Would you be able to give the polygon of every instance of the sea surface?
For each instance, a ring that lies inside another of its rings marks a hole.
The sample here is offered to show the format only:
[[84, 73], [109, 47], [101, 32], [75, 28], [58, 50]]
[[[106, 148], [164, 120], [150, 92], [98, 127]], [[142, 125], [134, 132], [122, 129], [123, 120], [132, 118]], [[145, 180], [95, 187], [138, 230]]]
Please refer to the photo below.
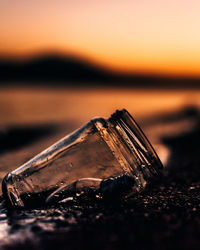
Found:
[[[186, 90], [182, 89], [176, 90], [162, 89], [106, 88], [84, 88], [70, 87], [66, 88], [22, 87], [5, 87], [0, 89], [0, 133], [5, 136], [1, 139], [6, 145], [1, 144], [0, 163], [0, 179], [9, 171], [14, 169], [33, 156], [67, 134], [78, 128], [94, 117], [109, 117], [117, 109], [127, 109], [146, 132], [152, 143], [158, 143], [157, 137], [169, 130], [169, 126], [159, 127], [159, 121], [155, 122], [156, 119], [162, 119], [162, 116], [176, 115], [179, 111], [194, 107], [200, 108], [200, 90]], [[182, 121], [180, 129], [189, 126]], [[171, 129], [178, 131], [174, 123]]]

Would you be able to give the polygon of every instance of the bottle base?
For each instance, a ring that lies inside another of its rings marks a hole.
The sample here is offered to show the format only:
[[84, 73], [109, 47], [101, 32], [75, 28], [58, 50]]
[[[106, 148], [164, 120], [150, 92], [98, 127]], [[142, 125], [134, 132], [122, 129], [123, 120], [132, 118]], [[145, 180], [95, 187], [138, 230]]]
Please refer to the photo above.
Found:
[[9, 206], [20, 207], [24, 207], [24, 203], [23, 202], [19, 196], [15, 187], [14, 188], [13, 176], [10, 174], [9, 174], [5, 176], [2, 182], [2, 188], [3, 196], [5, 200], [8, 205]]

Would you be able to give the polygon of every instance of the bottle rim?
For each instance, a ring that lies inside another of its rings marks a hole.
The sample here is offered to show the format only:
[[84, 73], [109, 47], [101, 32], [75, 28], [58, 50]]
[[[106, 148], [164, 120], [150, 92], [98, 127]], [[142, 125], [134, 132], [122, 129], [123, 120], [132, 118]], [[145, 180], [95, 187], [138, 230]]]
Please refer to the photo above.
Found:
[[[160, 171], [164, 168], [155, 150], [140, 127], [131, 115], [126, 109], [121, 109], [123, 110], [118, 110], [110, 116], [108, 120], [115, 128], [121, 140], [121, 138], [129, 151], [129, 156], [135, 157], [134, 165], [133, 163], [129, 163], [131, 173], [136, 180], [139, 188], [147, 185], [149, 179], [160, 174]], [[125, 157], [127, 161], [129, 157]]]

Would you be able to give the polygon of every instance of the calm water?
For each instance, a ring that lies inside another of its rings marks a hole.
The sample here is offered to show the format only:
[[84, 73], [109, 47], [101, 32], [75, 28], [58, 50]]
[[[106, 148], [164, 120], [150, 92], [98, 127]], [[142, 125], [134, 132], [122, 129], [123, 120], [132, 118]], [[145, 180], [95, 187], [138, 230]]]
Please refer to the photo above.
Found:
[[145, 117], [176, 110], [191, 105], [196, 105], [200, 108], [200, 90], [173, 90], [131, 89], [107, 89], [99, 88], [91, 89], [69, 88], [59, 88], [55, 89], [41, 88], [8, 88], [0, 88], [0, 126], [2, 127], [11, 125], [32, 124], [56, 122], [60, 123], [65, 122], [69, 122], [84, 123], [95, 116], [108, 116], [116, 109], [126, 108], [137, 120], [141, 120]]
[[[162, 131], [153, 129], [147, 122], [146, 126], [144, 122], [153, 119], [158, 116], [173, 113], [192, 105], [200, 108], [200, 90], [174, 90], [130, 89], [107, 89], [99, 88], [91, 89], [69, 88], [56, 88], [52, 89], [48, 88], [0, 88], [0, 132], [4, 133], [14, 128], [17, 134], [27, 128], [30, 130], [42, 125], [46, 126], [53, 125], [57, 126], [57, 131], [42, 139], [38, 138], [34, 143], [28, 143], [20, 147], [15, 150], [7, 151], [0, 155], [0, 178], [2, 178], [7, 172], [16, 168], [53, 143], [89, 120], [96, 116], [100, 116], [107, 117], [117, 109], [126, 108], [140, 124], [152, 141], [156, 148], [158, 143], [160, 151], [161, 145], [155, 140], [155, 135], [165, 130], [162, 126]], [[169, 133], [174, 133], [174, 123], [173, 128]], [[12, 133], [9, 139], [12, 140]], [[187, 129], [188, 124], [184, 125]], [[169, 125], [166, 130], [169, 131]], [[18, 131], [19, 127], [22, 130]]]

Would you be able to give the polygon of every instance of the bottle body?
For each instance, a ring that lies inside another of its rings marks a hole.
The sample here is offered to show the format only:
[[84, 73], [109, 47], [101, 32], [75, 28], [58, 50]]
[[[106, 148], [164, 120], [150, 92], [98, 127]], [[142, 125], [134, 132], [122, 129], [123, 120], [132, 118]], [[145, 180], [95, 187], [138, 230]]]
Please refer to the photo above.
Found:
[[[47, 203], [64, 191], [66, 195], [70, 196], [75, 191], [79, 189], [101, 189], [102, 183], [106, 180], [117, 177], [127, 175], [134, 180], [133, 188], [139, 190], [145, 187], [147, 181], [152, 176], [158, 173], [162, 166], [152, 147], [146, 139], [143, 134], [139, 135], [137, 131], [141, 132], [137, 125], [133, 123], [132, 118], [126, 110], [117, 112], [107, 120], [100, 118], [94, 119], [78, 130], [62, 139], [5, 177], [2, 186], [3, 192], [12, 205], [20, 207], [39, 205]], [[132, 128], [137, 129], [134, 133]]]

